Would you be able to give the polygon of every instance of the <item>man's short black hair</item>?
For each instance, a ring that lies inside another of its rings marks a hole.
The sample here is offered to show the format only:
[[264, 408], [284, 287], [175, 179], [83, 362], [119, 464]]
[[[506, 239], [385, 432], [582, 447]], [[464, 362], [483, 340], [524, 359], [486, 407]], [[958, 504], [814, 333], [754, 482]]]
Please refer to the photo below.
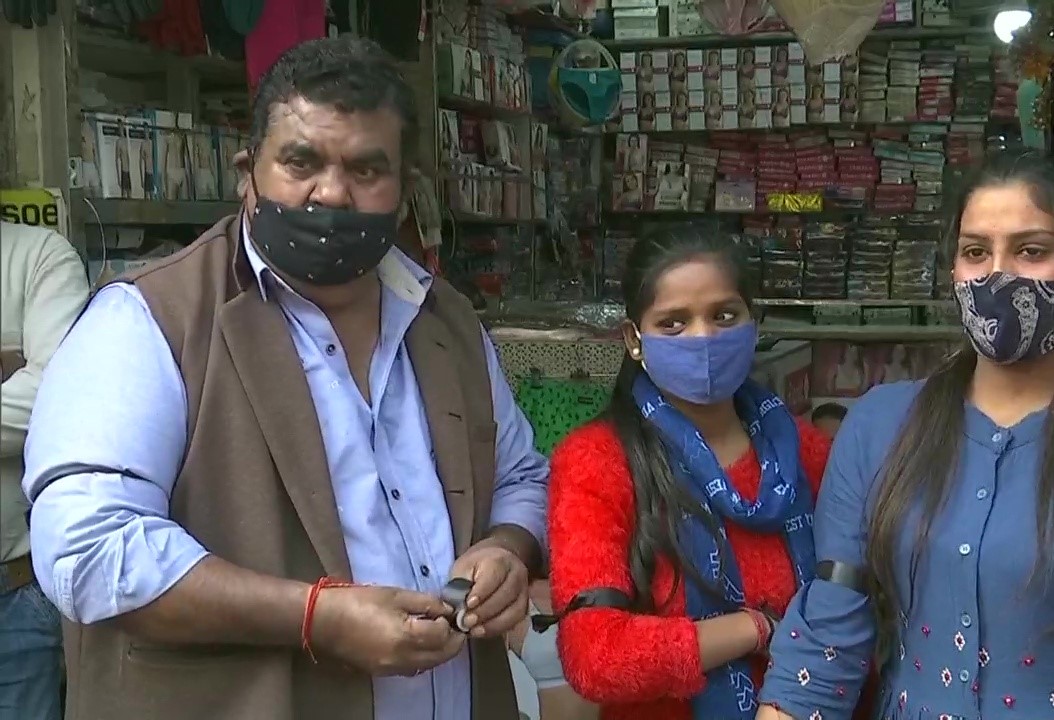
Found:
[[253, 103], [251, 129], [252, 147], [258, 147], [266, 135], [274, 105], [300, 97], [310, 102], [330, 106], [342, 112], [366, 111], [371, 112], [384, 107], [393, 109], [403, 121], [401, 149], [404, 169], [416, 164], [419, 124], [413, 93], [392, 57], [372, 40], [346, 35], [310, 40], [287, 50], [260, 79]]
[[813, 411], [811, 417], [813, 424], [822, 419], [831, 419], [839, 421], [843, 421], [847, 413], [847, 408], [840, 404], [836, 403], [825, 403], [816, 407]]

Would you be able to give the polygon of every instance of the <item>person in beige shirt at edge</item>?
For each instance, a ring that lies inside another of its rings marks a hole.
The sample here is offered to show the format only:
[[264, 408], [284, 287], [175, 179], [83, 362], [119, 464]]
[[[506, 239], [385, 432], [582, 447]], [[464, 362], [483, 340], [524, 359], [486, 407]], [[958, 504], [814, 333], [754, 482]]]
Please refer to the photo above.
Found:
[[59, 614], [42, 593], [34, 577], [29, 555], [29, 535], [26, 520], [28, 504], [20, 486], [26, 431], [43, 369], [88, 300], [88, 284], [83, 264], [73, 247], [58, 233], [46, 228], [0, 222], [0, 368], [3, 374], [0, 389], [0, 717], [33, 720], [59, 720], [61, 713], [62, 642]]

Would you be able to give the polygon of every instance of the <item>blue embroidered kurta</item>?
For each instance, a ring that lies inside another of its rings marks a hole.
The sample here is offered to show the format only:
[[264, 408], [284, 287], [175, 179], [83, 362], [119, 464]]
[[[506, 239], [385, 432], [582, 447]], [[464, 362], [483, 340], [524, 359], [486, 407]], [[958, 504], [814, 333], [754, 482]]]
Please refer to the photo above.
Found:
[[[883, 676], [879, 717], [900, 720], [1054, 720], [1054, 584], [1028, 585], [1037, 555], [1036, 502], [1048, 411], [1033, 413], [1012, 428], [1001, 428], [968, 404], [958, 470], [945, 505], [935, 520], [915, 578], [915, 602], [901, 619], [899, 636]], [[775, 704], [798, 720], [848, 720], [867, 674], [875, 643], [876, 627], [870, 602], [854, 590], [816, 579], [796, 594], [772, 642], [772, 663], [760, 695], [761, 702]], [[875, 478], [907, 415], [921, 383], [898, 383], [875, 388], [854, 405], [836, 439], [815, 511], [816, 557], [862, 566], [866, 547], [869, 510], [876, 494]], [[896, 552], [897, 583], [901, 607], [908, 608], [909, 570], [918, 510], [906, 518]]]

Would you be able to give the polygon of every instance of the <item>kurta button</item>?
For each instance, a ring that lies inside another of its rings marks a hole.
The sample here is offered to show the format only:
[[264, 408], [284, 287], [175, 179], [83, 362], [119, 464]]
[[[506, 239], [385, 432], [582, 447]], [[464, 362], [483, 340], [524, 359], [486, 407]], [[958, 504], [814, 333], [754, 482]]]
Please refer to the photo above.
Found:
[[1002, 440], [1003, 436], [1002, 433], [996, 432], [998, 433], [993, 434], [992, 439], [993, 442], [998, 443]]
[[964, 543], [959, 546], [959, 553], [964, 556], [969, 555], [971, 551], [971, 547], [968, 543]]
[[399, 490], [394, 488], [391, 492], [391, 496], [394, 500], [398, 500], [401, 498], [401, 494]]
[[983, 488], [977, 491], [976, 496], [978, 499], [982, 500], [986, 498], [988, 494], [987, 489]]
[[964, 683], [968, 682], [970, 678], [970, 672], [964, 669], [959, 672], [959, 679]]
[[330, 343], [326, 346], [325, 351], [328, 355], [334, 355], [337, 349], [335, 344]]
[[972, 620], [971, 616], [967, 613], [962, 613], [960, 620], [963, 627], [970, 627], [972, 624]]
[[426, 565], [421, 565], [419, 569], [422, 576], [427, 577], [430, 575], [430, 570], [428, 566]]

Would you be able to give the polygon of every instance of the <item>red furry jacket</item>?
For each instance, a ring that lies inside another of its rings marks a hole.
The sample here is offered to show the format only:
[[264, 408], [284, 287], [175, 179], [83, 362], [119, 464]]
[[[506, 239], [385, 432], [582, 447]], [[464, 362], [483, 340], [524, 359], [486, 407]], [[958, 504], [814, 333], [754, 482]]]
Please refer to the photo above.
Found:
[[[662, 607], [672, 588], [673, 570], [670, 560], [660, 557], [651, 589], [660, 615], [645, 615], [607, 608], [585, 609], [570, 613], [559, 623], [558, 644], [565, 675], [570, 685], [583, 697], [601, 705], [603, 720], [690, 720], [689, 698], [704, 689], [706, 679], [702, 671], [695, 625], [687, 616], [683, 582], [670, 603]], [[576, 430], [554, 451], [551, 470], [549, 535], [551, 559], [550, 581], [554, 608], [563, 609], [579, 591], [599, 587], [614, 587], [633, 594], [627, 559], [635, 521], [635, 498], [626, 457], [613, 426], [599, 420]], [[725, 526], [741, 572], [748, 605], [756, 607], [767, 604], [782, 613], [796, 590], [793, 569], [780, 535], [758, 535], [730, 523]], [[799, 421], [801, 462], [815, 493], [821, 482], [831, 443], [815, 427]], [[729, 481], [744, 498], [756, 499], [760, 481], [760, 465], [753, 449], [727, 469]], [[765, 670], [765, 659], [758, 657], [755, 664], [755, 679], [759, 687]]]

